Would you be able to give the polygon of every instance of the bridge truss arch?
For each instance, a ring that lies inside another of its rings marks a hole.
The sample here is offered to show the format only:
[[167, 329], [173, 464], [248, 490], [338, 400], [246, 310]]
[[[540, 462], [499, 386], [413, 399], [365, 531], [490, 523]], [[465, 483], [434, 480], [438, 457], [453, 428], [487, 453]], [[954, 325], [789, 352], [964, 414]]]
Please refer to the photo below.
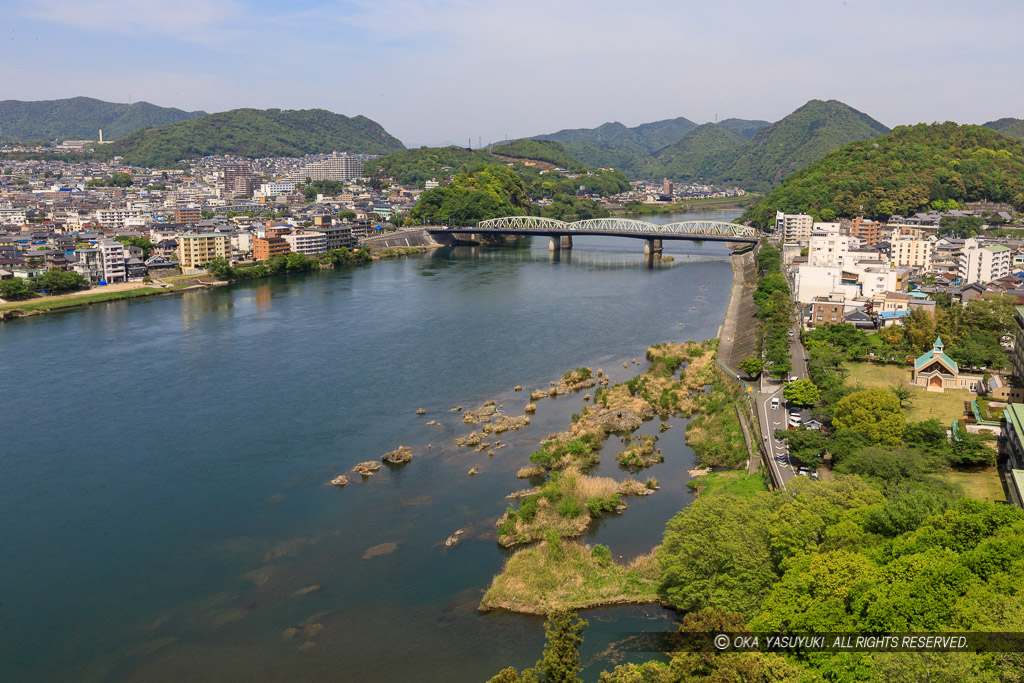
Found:
[[761, 235], [756, 228], [730, 223], [715, 221], [688, 221], [665, 224], [657, 224], [635, 219], [616, 217], [592, 219], [570, 222], [535, 216], [510, 216], [480, 221], [475, 228], [482, 230], [507, 231], [524, 231], [566, 235], [575, 233], [592, 234], [611, 234], [627, 236], [640, 236], [653, 239], [679, 237], [698, 239], [702, 237], [723, 239], [741, 238], [747, 241], [755, 240]]
[[549, 230], [553, 232], [559, 232], [571, 230], [568, 223], [555, 219], [536, 216], [511, 216], [480, 221], [476, 226], [479, 229], [540, 231]]

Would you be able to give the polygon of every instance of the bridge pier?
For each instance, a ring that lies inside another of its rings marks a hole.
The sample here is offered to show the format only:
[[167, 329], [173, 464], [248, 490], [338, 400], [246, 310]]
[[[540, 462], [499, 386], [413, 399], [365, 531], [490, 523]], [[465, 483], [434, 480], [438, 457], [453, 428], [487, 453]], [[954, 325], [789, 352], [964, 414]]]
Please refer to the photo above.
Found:
[[560, 251], [562, 247], [562, 238], [556, 235], [554, 236], [550, 236], [549, 241], [549, 251], [556, 252]]
[[661, 257], [663, 250], [662, 239], [645, 239], [645, 245], [644, 252], [645, 256], [653, 256], [657, 258]]
[[565, 235], [561, 237], [561, 249], [573, 249], [573, 239], [571, 235]]

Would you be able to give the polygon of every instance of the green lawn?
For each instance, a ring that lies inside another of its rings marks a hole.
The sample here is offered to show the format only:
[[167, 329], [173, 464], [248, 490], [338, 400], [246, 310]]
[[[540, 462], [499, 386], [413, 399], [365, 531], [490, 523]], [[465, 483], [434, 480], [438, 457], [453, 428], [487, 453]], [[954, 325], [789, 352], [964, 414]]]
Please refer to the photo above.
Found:
[[744, 471], [730, 471], [726, 472], [712, 472], [702, 476], [687, 485], [697, 489], [700, 496], [711, 496], [728, 493], [745, 498], [754, 497], [758, 492], [767, 491], [763, 479], [759, 474], [749, 475]]
[[988, 502], [1007, 502], [997, 467], [992, 467], [974, 472], [948, 472], [942, 476], [947, 482], [960, 485], [963, 489], [966, 496], [976, 500]]
[[147, 287], [129, 290], [101, 292], [68, 297], [42, 297], [19, 302], [12, 302], [0, 304], [0, 310], [18, 309], [28, 311], [54, 310], [80, 306], [95, 303], [142, 297], [164, 294], [170, 291], [175, 291], [187, 287], [179, 285], [167, 288]]
[[[919, 387], [911, 387], [912, 396], [905, 406], [904, 412], [907, 420], [913, 422], [937, 418], [947, 427], [953, 420], [963, 419], [964, 414], [964, 402], [972, 399], [977, 396], [966, 390], [947, 390], [943, 392], [931, 392]], [[869, 363], [848, 363], [848, 383], [854, 387], [863, 388], [888, 387], [903, 382], [909, 383], [911, 373], [909, 365], [884, 365]]]

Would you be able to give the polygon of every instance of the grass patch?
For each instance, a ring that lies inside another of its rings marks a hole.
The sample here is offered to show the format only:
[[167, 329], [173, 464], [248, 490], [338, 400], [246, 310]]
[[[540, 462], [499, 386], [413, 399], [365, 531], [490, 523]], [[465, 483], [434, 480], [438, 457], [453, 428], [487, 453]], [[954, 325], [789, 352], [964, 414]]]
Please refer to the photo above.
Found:
[[999, 502], [1007, 502], [999, 473], [995, 466], [981, 470], [972, 472], [951, 471], [943, 474], [943, 479], [949, 483], [961, 486], [966, 496], [975, 500], [992, 503]]
[[767, 491], [763, 478], [759, 475], [749, 475], [745, 472], [711, 472], [688, 483], [688, 486], [697, 490], [700, 496], [712, 496], [726, 494], [730, 494], [745, 498], [754, 498], [758, 493]]
[[608, 604], [657, 602], [657, 588], [660, 572], [653, 552], [637, 558], [625, 566], [615, 563], [604, 546], [589, 547], [575, 542], [549, 542], [519, 551], [508, 560], [502, 572], [493, 579], [480, 604], [480, 610], [502, 609], [529, 614], [546, 614], [556, 609], [578, 610]]
[[33, 300], [0, 304], [0, 310], [47, 311], [74, 307], [96, 303], [158, 295], [185, 288], [183, 286], [166, 288], [150, 287], [121, 291], [103, 292], [66, 297], [45, 297]]
[[[920, 387], [911, 386], [911, 399], [905, 404], [904, 413], [908, 422], [924, 421], [935, 418], [947, 426], [954, 420], [964, 419], [964, 402], [972, 400], [976, 395], [966, 390], [946, 390], [942, 392], [932, 392]], [[884, 388], [903, 382], [909, 382], [911, 375], [910, 366], [883, 365], [868, 363], [848, 363], [848, 384], [856, 389], [877, 387]]]
[[700, 398], [700, 414], [688, 425], [686, 433], [686, 442], [696, 453], [700, 466], [717, 466], [738, 467], [746, 462], [748, 455], [746, 444], [736, 411], [736, 402], [740, 397], [739, 389], [733, 384], [724, 380], [720, 373], [713, 378], [711, 391]]

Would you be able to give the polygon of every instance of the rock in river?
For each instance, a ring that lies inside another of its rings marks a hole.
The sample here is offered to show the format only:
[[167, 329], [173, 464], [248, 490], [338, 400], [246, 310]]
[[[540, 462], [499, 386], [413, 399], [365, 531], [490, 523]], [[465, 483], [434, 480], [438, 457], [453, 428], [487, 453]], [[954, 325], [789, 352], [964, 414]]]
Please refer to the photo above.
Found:
[[382, 462], [378, 461], [366, 461], [356, 465], [352, 470], [365, 477], [371, 476], [377, 472], [382, 466]]
[[381, 456], [381, 460], [387, 462], [395, 464], [401, 464], [409, 462], [413, 458], [412, 448], [404, 446], [399, 446], [398, 448]]
[[349, 483], [349, 479], [344, 475], [340, 475], [330, 481], [331, 484], [335, 486], [342, 487]]

